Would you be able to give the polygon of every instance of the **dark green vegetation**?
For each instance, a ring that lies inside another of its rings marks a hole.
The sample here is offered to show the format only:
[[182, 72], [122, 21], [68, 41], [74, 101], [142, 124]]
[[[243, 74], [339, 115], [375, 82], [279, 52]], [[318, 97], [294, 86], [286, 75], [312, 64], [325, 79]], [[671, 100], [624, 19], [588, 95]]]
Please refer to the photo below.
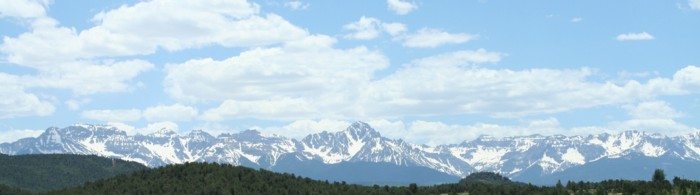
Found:
[[13, 195], [17, 195], [30, 194], [30, 192], [22, 190], [18, 188], [11, 187], [4, 185], [0, 184], [0, 195], [6, 195], [4, 194]]
[[[148, 169], [139, 164], [94, 156], [68, 155], [33, 155], [9, 156], [0, 154], [0, 195], [11, 194], [33, 194], [25, 189], [44, 194], [568, 194], [700, 194], [700, 182], [688, 180], [676, 177], [669, 181], [663, 170], [658, 169], [652, 174], [648, 172], [650, 181], [606, 180], [599, 182], [559, 182], [554, 186], [539, 186], [512, 181], [498, 174], [485, 172], [474, 173], [456, 183], [427, 186], [419, 186], [414, 183], [404, 186], [367, 186], [348, 184], [344, 182], [336, 182], [320, 181], [287, 173], [280, 173], [237, 166], [205, 163], [189, 163], [178, 165], [171, 165], [154, 169]], [[50, 188], [60, 190], [45, 192]], [[61, 189], [62, 185], [71, 187]]]
[[236, 166], [202, 163], [189, 163], [182, 165], [173, 165], [151, 170], [146, 170], [89, 183], [83, 186], [51, 192], [50, 194], [461, 194], [465, 193], [472, 194], [609, 194], [697, 194], [700, 189], [700, 182], [685, 180], [678, 178], [674, 178], [672, 183], [666, 179], [662, 170], [657, 170], [652, 177], [652, 181], [607, 180], [600, 182], [569, 182], [565, 184], [559, 183], [555, 186], [538, 186], [512, 181], [505, 177], [492, 173], [475, 173], [453, 184], [445, 184], [430, 186], [418, 186], [414, 184], [396, 187], [374, 185], [370, 186], [352, 185], [341, 182], [318, 181], [291, 174], [285, 174]]
[[656, 169], [650, 181], [607, 180], [600, 182], [576, 182], [570, 181], [565, 184], [559, 182], [554, 186], [537, 186], [510, 181], [506, 178], [494, 173], [476, 173], [468, 176], [456, 184], [446, 184], [420, 188], [417, 192], [429, 194], [455, 194], [459, 193], [480, 194], [560, 194], [564, 195], [575, 194], [700, 194], [700, 182], [687, 180], [676, 177], [671, 181], [666, 180], [663, 170]]
[[65, 194], [69, 195], [78, 194], [410, 194], [409, 188], [403, 187], [382, 187], [376, 186], [372, 187], [346, 184], [345, 182], [331, 182], [319, 181], [290, 174], [284, 174], [263, 170], [257, 170], [245, 167], [204, 163], [188, 163], [180, 165], [170, 165], [156, 169], [136, 172], [127, 175], [123, 175], [112, 178], [89, 183], [83, 186], [51, 192], [50, 194]]
[[147, 169], [146, 167], [138, 163], [116, 160], [90, 155], [52, 154], [11, 156], [0, 154], [0, 186], [0, 194], [17, 194], [15, 193], [8, 193], [15, 188], [19, 188], [30, 191], [40, 192], [78, 186], [83, 184], [88, 181], [93, 181], [139, 170]]

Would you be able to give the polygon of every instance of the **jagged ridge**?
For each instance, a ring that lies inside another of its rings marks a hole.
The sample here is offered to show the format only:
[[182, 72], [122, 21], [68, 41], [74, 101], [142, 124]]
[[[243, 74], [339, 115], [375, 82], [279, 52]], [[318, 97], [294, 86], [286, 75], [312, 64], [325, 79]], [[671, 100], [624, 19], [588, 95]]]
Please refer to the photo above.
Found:
[[648, 157], [660, 157], [694, 161], [700, 161], [700, 133], [672, 137], [635, 131], [629, 131], [617, 134], [604, 134], [584, 136], [545, 136], [539, 135], [497, 138], [486, 136], [459, 144], [432, 146], [418, 145], [399, 140], [386, 138], [367, 124], [362, 122], [355, 122], [345, 130], [337, 132], [323, 132], [309, 135], [300, 140], [286, 138], [279, 136], [265, 136], [254, 130], [248, 130], [235, 134], [222, 134], [215, 137], [204, 131], [196, 130], [186, 135], [180, 135], [173, 131], [164, 129], [151, 134], [130, 136], [116, 127], [105, 125], [76, 125], [63, 128], [49, 128], [37, 138], [25, 138], [12, 143], [0, 144], [0, 153], [11, 154], [65, 153], [80, 154], [93, 154], [139, 162], [152, 167], [189, 162], [214, 162], [263, 168], [272, 168], [283, 158], [294, 158], [300, 161], [319, 161], [329, 165], [344, 162], [364, 162], [389, 163], [401, 166], [417, 166], [426, 167], [455, 176], [465, 176], [472, 172], [487, 171], [500, 173], [511, 178], [535, 171], [540, 175], [550, 175], [602, 159], [613, 159], [633, 155], [640, 155]]

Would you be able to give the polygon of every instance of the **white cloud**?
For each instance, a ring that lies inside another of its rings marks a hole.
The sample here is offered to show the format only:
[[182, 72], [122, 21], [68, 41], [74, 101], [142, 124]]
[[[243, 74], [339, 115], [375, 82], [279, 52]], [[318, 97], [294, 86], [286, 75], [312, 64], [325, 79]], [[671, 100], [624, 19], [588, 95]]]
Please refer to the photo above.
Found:
[[481, 67], [478, 63], [497, 62], [502, 55], [482, 50], [452, 52], [415, 60], [390, 75], [372, 82], [361, 99], [362, 116], [381, 117], [398, 117], [410, 115], [423, 116], [454, 114], [483, 114], [493, 117], [504, 117], [513, 118], [554, 113], [599, 106], [628, 104], [664, 95], [683, 95], [697, 92], [700, 87], [700, 68], [689, 66], [676, 72], [672, 79], [664, 78], [654, 78], [643, 84], [633, 79], [622, 82], [593, 82], [588, 79], [594, 75], [594, 71], [586, 68], [570, 70], [542, 69], [515, 70], [503, 69], [492, 69]]
[[624, 105], [665, 95], [682, 95], [694, 93], [700, 89], [700, 68], [689, 66], [676, 72], [672, 78], [652, 78], [644, 83], [634, 80], [591, 81], [596, 71], [587, 68], [573, 69], [534, 69], [516, 70], [488, 68], [481, 64], [499, 62], [506, 54], [487, 51], [483, 49], [452, 52], [416, 59], [382, 78], [372, 78], [375, 72], [386, 67], [388, 62], [381, 54], [368, 50], [363, 47], [344, 50], [332, 48], [334, 39], [324, 36], [312, 36], [303, 41], [291, 42], [281, 47], [251, 49], [234, 57], [220, 61], [209, 59], [194, 60], [168, 66], [165, 84], [167, 92], [174, 98], [185, 101], [221, 102], [220, 104], [203, 112], [199, 119], [210, 121], [224, 121], [233, 119], [254, 118], [285, 121], [303, 119], [391, 118], [405, 116], [432, 116], [450, 114], [480, 114], [500, 118], [515, 118], [556, 113], [599, 106]]
[[30, 137], [36, 137], [45, 131], [40, 130], [24, 129], [11, 129], [13, 130], [8, 130], [0, 131], [0, 143], [10, 143], [18, 140], [19, 139]]
[[631, 33], [621, 34], [616, 37], [616, 40], [621, 41], [640, 40], [652, 40], [656, 38], [652, 35], [646, 32], [642, 32], [640, 33]]
[[69, 89], [74, 93], [80, 95], [87, 95], [96, 93], [111, 92], [122, 92], [129, 91], [134, 89], [131, 83], [132, 79], [141, 73], [152, 69], [154, 65], [148, 62], [141, 60], [130, 60], [128, 61], [122, 61], [114, 63], [109, 62], [105, 64], [96, 65], [89, 62], [76, 61], [71, 63], [57, 64], [52, 67], [41, 68], [41, 72], [36, 77], [32, 76], [24, 77], [25, 84], [29, 87], [35, 87]]
[[44, 16], [46, 14], [44, 7], [48, 3], [39, 1], [29, 0], [0, 0], [0, 18], [5, 17], [30, 18], [35, 18]]
[[675, 121], [676, 118], [684, 117], [684, 114], [673, 109], [670, 104], [664, 101], [654, 100], [656, 101], [647, 101], [639, 103], [634, 106], [629, 105], [623, 106], [632, 118], [625, 121], [614, 121], [609, 124], [609, 129], [614, 129], [618, 131], [625, 130], [637, 130], [649, 132], [660, 133], [668, 135], [677, 135], [694, 131], [694, 129], [688, 126]]
[[437, 29], [424, 28], [419, 30], [413, 34], [409, 34], [396, 37], [394, 40], [401, 41], [403, 46], [407, 47], [418, 48], [433, 48], [448, 44], [458, 44], [467, 42], [478, 38], [478, 35], [462, 33], [450, 33], [442, 31]]
[[[290, 42], [281, 47], [251, 49], [221, 62], [210, 59], [191, 60], [181, 64], [168, 65], [165, 83], [167, 92], [173, 97], [181, 100], [198, 101], [224, 101], [221, 106], [204, 112], [205, 119], [216, 120], [250, 114], [261, 117], [305, 118], [306, 117], [332, 117], [347, 112], [357, 106], [347, 104], [357, 99], [372, 77], [373, 72], [388, 67], [388, 60], [380, 53], [361, 47], [346, 49], [336, 49], [332, 47], [336, 40], [326, 36], [311, 36], [303, 40]], [[257, 105], [264, 109], [256, 110]], [[274, 106], [283, 106], [275, 109]]]
[[418, 7], [415, 3], [398, 0], [387, 0], [388, 8], [390, 10], [399, 15], [404, 15], [409, 13], [414, 10], [418, 9]]
[[671, 136], [685, 134], [693, 132], [698, 130], [683, 124], [682, 124], [672, 119], [631, 119], [626, 121], [618, 122], [611, 122], [608, 128], [615, 132], [626, 130], [635, 130], [648, 132], [653, 133], [660, 133]]
[[138, 134], [146, 135], [151, 133], [156, 132], [162, 129], [171, 130], [176, 131], [174, 132], [179, 132], [179, 128], [178, 124], [175, 123], [170, 121], [164, 121], [162, 122], [150, 123], [144, 128], [138, 129]]
[[635, 106], [627, 106], [625, 107], [630, 115], [635, 119], [672, 119], [682, 117], [685, 115], [681, 113], [672, 108], [667, 102], [663, 101], [648, 101], [646, 102], [642, 102]]
[[[215, 44], [227, 47], [245, 47], [275, 44], [308, 36], [306, 31], [291, 24], [279, 16], [273, 14], [259, 15], [259, 5], [242, 0], [220, 2], [216, 1], [179, 2], [167, 0], [155, 0], [122, 7], [97, 14], [93, 20], [97, 25], [78, 32], [73, 28], [59, 26], [59, 22], [47, 16], [41, 4], [25, 1], [7, 8], [24, 10], [31, 14], [26, 15], [3, 10], [3, 16], [18, 18], [30, 24], [30, 31], [15, 37], [4, 37], [0, 50], [7, 58], [7, 62], [37, 70], [38, 74], [26, 76], [27, 86], [68, 89], [79, 95], [85, 95], [104, 92], [124, 92], [132, 89], [130, 81], [139, 74], [154, 67], [151, 63], [141, 60], [132, 60], [116, 61], [109, 58], [117, 57], [154, 54], [159, 48], [171, 51], [202, 47]], [[23, 6], [24, 2], [32, 6]]]
[[323, 131], [334, 132], [345, 130], [351, 123], [346, 121], [336, 120], [329, 120], [328, 119], [315, 121], [316, 120], [298, 120], [291, 123], [287, 125], [279, 127], [273, 127], [255, 128], [263, 133], [280, 135], [291, 138], [301, 139], [310, 134], [319, 133]]
[[45, 116], [51, 114], [55, 111], [55, 107], [50, 102], [41, 99], [35, 95], [25, 91], [20, 80], [17, 76], [6, 74], [0, 72], [0, 119], [24, 116]]
[[609, 122], [607, 125], [599, 126], [575, 127], [568, 131], [575, 134], [584, 135], [606, 133], [619, 133], [619, 132], [632, 130], [643, 131], [649, 133], [659, 133], [670, 136], [675, 136], [682, 135], [699, 131], [700, 129], [694, 128], [678, 122], [672, 119], [628, 119], [630, 120], [618, 121]]
[[192, 107], [179, 104], [174, 104], [169, 106], [161, 105], [147, 108], [143, 112], [143, 116], [146, 120], [151, 121], [188, 121], [197, 116], [198, 112], [197, 108]]
[[82, 106], [83, 105], [87, 104], [93, 101], [91, 100], [93, 99], [85, 98], [83, 99], [78, 100], [74, 99], [68, 100], [64, 102], [69, 109], [72, 110], [79, 110]]
[[136, 121], [141, 119], [142, 114], [140, 110], [136, 109], [124, 109], [122, 110], [87, 110], [82, 112], [81, 115], [82, 117], [94, 120], [109, 122], [121, 122]]
[[674, 73], [672, 83], [673, 81], [673, 86], [679, 90], [683, 90], [687, 93], [696, 92], [700, 91], [700, 67], [690, 65]]
[[700, 10], [700, 0], [688, 0], [688, 4], [691, 9], [696, 10]]
[[307, 3], [306, 3], [296, 0], [292, 1], [289, 1], [284, 3], [284, 7], [291, 8], [289, 9], [296, 10], [302, 10], [307, 9], [310, 5]]
[[378, 26], [381, 25], [381, 21], [380, 21], [375, 18], [368, 17], [362, 16], [359, 21], [347, 24], [342, 27], [347, 30], [352, 30], [356, 32], [346, 35], [345, 37], [350, 39], [367, 40], [376, 38], [381, 32]]
[[[383, 116], [390, 117], [402, 115], [421, 115], [448, 114], [480, 113], [500, 117], [510, 117], [546, 113], [552, 113], [567, 110], [581, 106], [591, 106], [581, 104], [571, 105], [569, 98], [580, 97], [579, 93], [586, 93], [590, 90], [589, 97], [593, 96], [597, 98], [613, 98], [606, 101], [621, 101], [624, 96], [619, 99], [611, 97], [607, 94], [599, 94], [593, 92], [608, 87], [611, 91], [620, 87], [609, 84], [586, 83], [584, 79], [592, 73], [588, 69], [558, 71], [560, 70], [538, 69], [519, 71], [478, 68], [477, 64], [498, 62], [504, 54], [489, 52], [482, 49], [476, 51], [464, 51], [452, 52], [415, 60], [393, 74], [372, 83], [366, 92], [364, 107], [369, 108], [364, 112], [371, 116]], [[592, 104], [600, 104], [596, 101], [588, 101]]]
[[461, 66], [463, 65], [468, 66], [472, 66], [485, 63], [496, 63], [500, 61], [506, 55], [498, 52], [489, 52], [482, 48], [474, 51], [470, 50], [464, 50], [458, 51], [439, 54], [415, 60], [411, 62], [414, 66]]
[[80, 105], [81, 106], [79, 102], [75, 100], [68, 100], [66, 101], [65, 102], [65, 103], [71, 111], [72, 110], [76, 110], [80, 109]]
[[375, 18], [362, 16], [358, 21], [347, 24], [343, 26], [343, 29], [348, 30], [354, 31], [353, 33], [343, 36], [348, 39], [364, 40], [368, 40], [376, 38], [383, 32], [386, 32], [392, 36], [396, 36], [406, 31], [407, 29], [406, 25], [401, 23], [385, 23]]
[[572, 20], [570, 21], [575, 23], [583, 21], [583, 18], [579, 17], [575, 17], [571, 19]]
[[118, 122], [106, 122], [107, 126], [115, 127], [116, 128], [120, 130], [124, 131], [129, 135], [134, 135], [137, 133], [135, 127], [124, 123]]
[[382, 26], [384, 30], [392, 36], [396, 36], [399, 35], [404, 32], [407, 31], [407, 28], [405, 24], [399, 23], [382, 23]]

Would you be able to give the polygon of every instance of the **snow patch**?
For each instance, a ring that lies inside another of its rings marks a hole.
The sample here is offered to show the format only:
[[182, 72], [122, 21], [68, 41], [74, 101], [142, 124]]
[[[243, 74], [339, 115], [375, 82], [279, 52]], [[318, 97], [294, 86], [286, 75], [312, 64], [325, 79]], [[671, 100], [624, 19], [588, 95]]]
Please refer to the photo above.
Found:
[[572, 163], [577, 164], [584, 164], [585, 162], [585, 158], [577, 149], [573, 148], [568, 148], [566, 152], [562, 156], [562, 160]]
[[658, 157], [664, 154], [665, 154], [666, 151], [661, 147], [655, 146], [650, 143], [644, 143], [641, 148], [642, 153], [646, 156], [654, 157]]

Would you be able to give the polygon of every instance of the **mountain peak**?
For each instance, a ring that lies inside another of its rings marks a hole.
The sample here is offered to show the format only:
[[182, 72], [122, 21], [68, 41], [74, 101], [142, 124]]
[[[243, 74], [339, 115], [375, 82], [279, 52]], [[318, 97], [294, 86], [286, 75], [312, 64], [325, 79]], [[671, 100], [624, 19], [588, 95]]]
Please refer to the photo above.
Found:
[[157, 131], [150, 134], [148, 135], [155, 137], [171, 137], [177, 135], [178, 135], [178, 133], [171, 129], [165, 128], [161, 128], [161, 129]]
[[260, 134], [262, 133], [257, 130], [252, 129], [248, 129], [232, 135], [232, 137], [233, 137], [240, 140], [258, 140], [264, 137]]
[[193, 130], [186, 136], [189, 138], [193, 141], [198, 141], [202, 142], [214, 139], [214, 137], [208, 133], [202, 130]]
[[357, 121], [357, 122], [352, 123], [352, 125], [348, 127], [345, 131], [349, 133], [354, 137], [357, 138], [366, 137], [364, 136], [373, 137], [380, 137], [381, 135], [367, 123], [361, 121]]

